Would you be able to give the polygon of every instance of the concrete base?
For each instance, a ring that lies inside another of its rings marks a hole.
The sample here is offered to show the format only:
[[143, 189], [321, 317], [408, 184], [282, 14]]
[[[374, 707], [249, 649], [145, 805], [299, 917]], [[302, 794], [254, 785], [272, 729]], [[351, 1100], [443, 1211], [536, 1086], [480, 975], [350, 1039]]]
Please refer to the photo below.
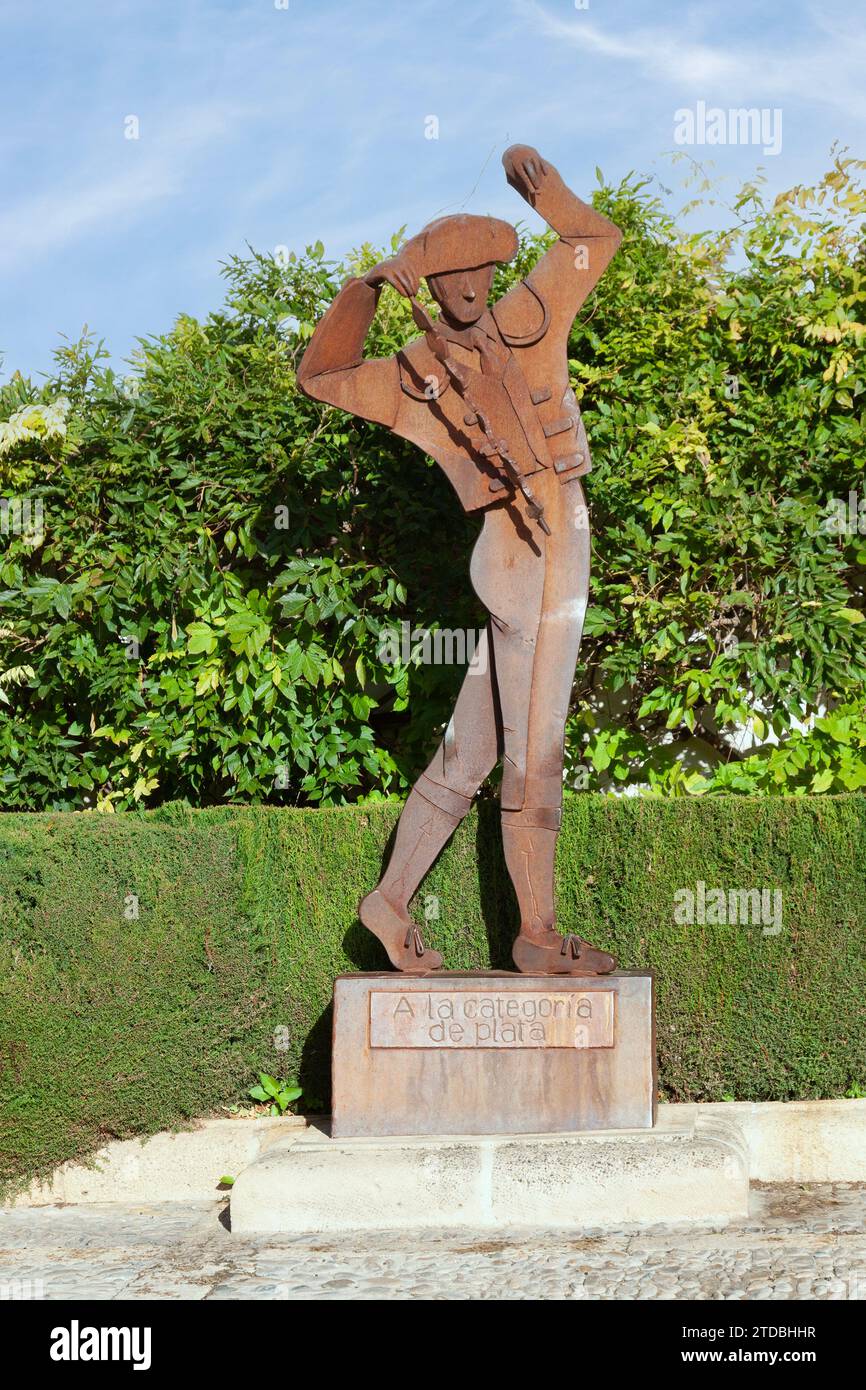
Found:
[[[237, 1176], [271, 1144], [298, 1141], [306, 1132], [306, 1120], [294, 1116], [280, 1119], [243, 1117], [200, 1121], [190, 1131], [157, 1134], [147, 1139], [113, 1141], [93, 1155], [90, 1167], [74, 1163], [62, 1164], [45, 1183], [35, 1182], [11, 1200], [11, 1206], [97, 1203], [187, 1201], [214, 1198], [221, 1174]], [[866, 1099], [829, 1099], [797, 1102], [752, 1102], [666, 1104], [659, 1107], [659, 1124], [665, 1131], [693, 1129], [697, 1121], [717, 1117], [738, 1127], [748, 1148], [750, 1176], [753, 1182], [866, 1183]]]
[[491, 1228], [525, 1226], [574, 1229], [668, 1222], [721, 1222], [747, 1214], [749, 1185], [747, 1154], [738, 1127], [719, 1116], [689, 1124], [666, 1123], [662, 1109], [659, 1124], [651, 1131], [496, 1137], [434, 1137], [334, 1139], [314, 1129], [290, 1145], [278, 1141], [239, 1176], [230, 1195], [232, 1232], [239, 1235], [414, 1228]]
[[247, 1167], [273, 1142], [290, 1142], [306, 1132], [306, 1120], [299, 1116], [222, 1118], [198, 1121], [192, 1129], [178, 1132], [162, 1132], [144, 1139], [113, 1141], [93, 1153], [89, 1165], [70, 1163], [59, 1166], [45, 1182], [37, 1181], [12, 1199], [10, 1205], [21, 1206], [177, 1201], [196, 1201], [219, 1198], [218, 1186], [223, 1175], [235, 1176]]
[[[696, 1114], [720, 1116], [738, 1125], [748, 1149], [751, 1181], [816, 1183], [833, 1182], [866, 1182], [866, 1098], [810, 1101], [705, 1103], [694, 1107]], [[685, 1111], [685, 1106], [676, 1106], [677, 1110]]]

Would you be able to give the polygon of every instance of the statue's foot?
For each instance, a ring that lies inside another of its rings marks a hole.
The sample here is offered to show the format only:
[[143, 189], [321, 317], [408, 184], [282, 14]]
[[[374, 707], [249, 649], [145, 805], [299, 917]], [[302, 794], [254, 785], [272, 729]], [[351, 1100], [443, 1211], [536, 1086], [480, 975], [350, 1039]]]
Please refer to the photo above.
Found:
[[548, 975], [594, 976], [608, 974], [616, 968], [616, 962], [613, 956], [592, 946], [574, 934], [563, 936], [551, 927], [540, 932], [521, 932], [514, 943], [512, 954], [515, 965], [521, 973]]
[[407, 915], [402, 915], [387, 900], [378, 888], [366, 896], [359, 905], [358, 914], [362, 923], [383, 945], [394, 968], [405, 973], [426, 974], [442, 967], [441, 954], [424, 946], [419, 928]]

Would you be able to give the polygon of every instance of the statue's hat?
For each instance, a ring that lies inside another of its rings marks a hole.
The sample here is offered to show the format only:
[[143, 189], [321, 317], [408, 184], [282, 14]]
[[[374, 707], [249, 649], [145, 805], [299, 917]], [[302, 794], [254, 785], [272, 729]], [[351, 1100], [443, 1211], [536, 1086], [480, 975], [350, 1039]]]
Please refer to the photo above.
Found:
[[418, 275], [424, 277], [460, 269], [470, 269], [498, 262], [510, 261], [516, 255], [519, 243], [516, 231], [508, 222], [493, 217], [467, 214], [458, 214], [440, 218], [430, 223], [404, 245], [400, 254], [410, 259]]

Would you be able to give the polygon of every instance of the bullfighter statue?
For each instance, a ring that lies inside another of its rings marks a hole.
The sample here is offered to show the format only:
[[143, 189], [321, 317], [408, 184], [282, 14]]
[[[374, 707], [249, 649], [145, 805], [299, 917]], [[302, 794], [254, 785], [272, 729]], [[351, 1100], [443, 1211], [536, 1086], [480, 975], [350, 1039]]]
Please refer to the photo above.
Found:
[[[530, 146], [514, 145], [502, 156], [507, 180], [553, 229], [557, 238], [527, 277], [488, 308], [495, 266], [516, 256], [519, 238], [510, 223], [491, 217], [461, 214], [437, 219], [405, 243], [397, 255], [344, 286], [318, 324], [298, 370], [298, 385], [309, 396], [386, 427], [432, 456], [449, 478], [464, 509], [484, 516], [470, 568], [472, 585], [490, 616], [443, 740], [407, 798], [385, 875], [359, 906], [360, 920], [383, 944], [396, 970], [425, 974], [442, 966], [441, 955], [426, 945], [409, 912], [410, 899], [498, 761], [502, 759], [501, 811], [504, 854], [521, 913], [512, 959], [520, 972], [548, 975], [605, 975], [616, 967], [612, 956], [555, 925], [554, 860], [562, 806], [564, 730], [587, 604], [590, 550], [587, 508], [580, 478], [591, 469], [586, 433], [568, 375], [567, 344], [575, 314], [618, 250], [620, 229], [570, 191], [555, 168]], [[385, 283], [409, 299], [421, 335], [389, 359], [364, 359], [364, 343]], [[416, 298], [422, 276], [440, 310], [434, 320]]]

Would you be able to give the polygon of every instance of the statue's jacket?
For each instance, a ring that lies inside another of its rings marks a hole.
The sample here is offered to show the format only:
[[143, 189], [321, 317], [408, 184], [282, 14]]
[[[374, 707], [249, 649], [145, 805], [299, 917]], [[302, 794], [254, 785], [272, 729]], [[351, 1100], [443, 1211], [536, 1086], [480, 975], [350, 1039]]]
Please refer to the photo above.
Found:
[[[553, 225], [567, 227], [531, 271], [470, 328], [451, 331], [440, 317], [436, 331], [447, 340], [449, 355], [470, 372], [470, 396], [485, 416], [497, 441], [503, 441], [523, 477], [552, 468], [563, 484], [591, 470], [590, 452], [579, 406], [568, 378], [568, 338], [577, 310], [617, 251], [622, 236], [616, 227], [569, 191], [557, 176], [547, 209], [538, 207]], [[355, 278], [345, 285], [318, 324], [299, 371], [299, 385], [308, 395], [385, 426], [431, 455], [447, 475], [466, 512], [488, 507], [510, 491], [484, 432], [423, 335], [393, 357], [364, 360], [363, 347], [381, 291]]]
[[[511, 347], [498, 327], [500, 318], [507, 321], [507, 310], [501, 304], [483, 316], [476, 328], [488, 341], [479, 367], [479, 351], [460, 341], [469, 335], [444, 332], [451, 356], [469, 371], [471, 399], [484, 413], [496, 438], [504, 441], [522, 476], [528, 477], [542, 469], [553, 468], [563, 481], [587, 473], [591, 466], [589, 448], [577, 401], [562, 365], [553, 362], [544, 342], [546, 327], [530, 346]], [[472, 511], [489, 505], [507, 486], [487, 451], [487, 440], [478, 421], [447, 377], [423, 337], [397, 355], [401, 391], [415, 400], [425, 401], [428, 412], [444, 426], [449, 442], [429, 450], [451, 481], [465, 510]], [[399, 410], [395, 430], [411, 438], [411, 411]]]

